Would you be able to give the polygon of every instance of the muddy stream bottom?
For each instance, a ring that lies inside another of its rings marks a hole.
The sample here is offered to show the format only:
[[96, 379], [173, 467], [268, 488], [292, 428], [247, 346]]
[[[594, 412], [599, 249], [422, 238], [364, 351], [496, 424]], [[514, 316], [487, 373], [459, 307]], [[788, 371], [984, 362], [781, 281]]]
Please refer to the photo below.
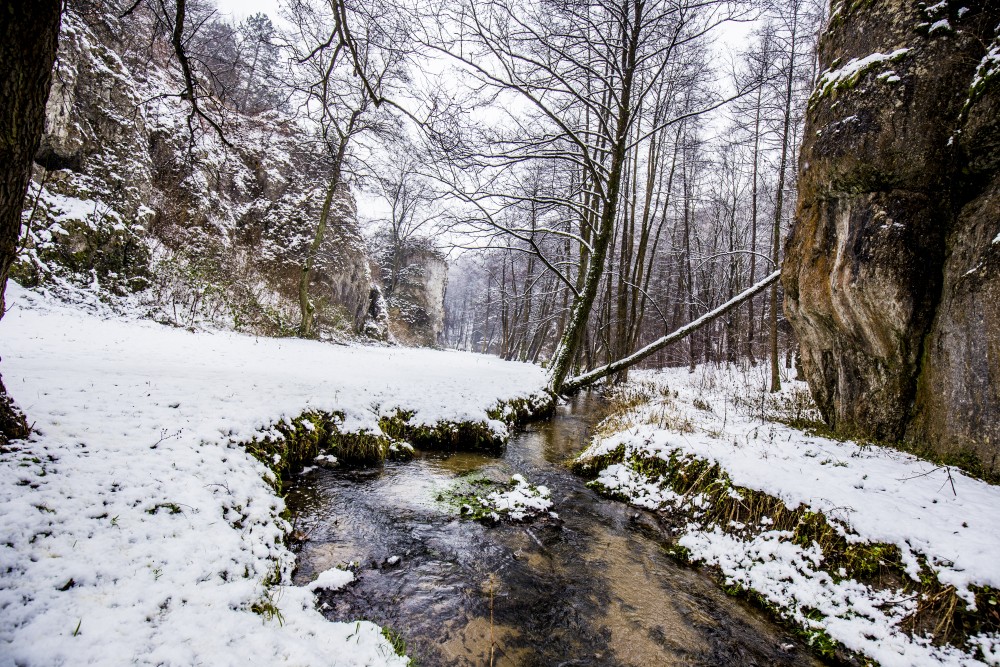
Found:
[[[402, 636], [408, 654], [420, 665], [635, 665], [818, 665], [802, 644], [749, 605], [726, 596], [707, 575], [674, 562], [664, 551], [660, 538], [625, 504], [601, 498], [566, 468], [565, 463], [587, 445], [590, 427], [601, 416], [602, 402], [597, 394], [580, 394], [550, 421], [531, 424], [512, 438], [503, 457], [468, 454], [420, 454], [414, 461], [365, 470], [316, 470], [300, 477], [286, 498], [298, 529], [309, 535], [298, 554], [297, 584], [307, 583], [328, 568], [358, 562], [357, 581], [341, 591], [321, 593], [320, 606], [327, 618], [338, 621], [368, 619]], [[454, 508], [438, 500], [439, 494], [469, 472], [504, 481], [519, 472], [532, 484], [549, 486], [559, 520], [547, 518], [528, 523], [487, 526], [457, 517]]]

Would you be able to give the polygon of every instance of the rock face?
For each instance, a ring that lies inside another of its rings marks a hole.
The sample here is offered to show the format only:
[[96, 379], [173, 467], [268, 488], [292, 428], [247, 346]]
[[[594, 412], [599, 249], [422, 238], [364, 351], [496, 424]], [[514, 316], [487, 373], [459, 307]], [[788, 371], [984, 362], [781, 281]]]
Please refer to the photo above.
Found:
[[447, 281], [447, 263], [440, 253], [430, 248], [415, 248], [407, 251], [404, 277], [388, 300], [392, 336], [398, 341], [408, 345], [436, 346], [440, 344], [444, 328], [444, 304]]
[[787, 245], [782, 280], [786, 292], [785, 309], [801, 343], [803, 369], [819, 407], [830, 424], [844, 434], [927, 445], [941, 454], [973, 454], [987, 470], [997, 471], [1000, 446], [1000, 33], [1000, 3], [945, 1], [934, 5], [900, 0], [847, 0], [834, 3], [830, 24], [820, 44], [821, 75], [810, 102], [799, 165], [799, 208]]
[[[187, 124], [190, 108], [179, 98], [169, 55], [137, 53], [124, 37], [122, 25], [111, 15], [77, 13], [71, 6], [64, 14], [57, 59], [47, 106], [45, 129], [24, 216], [26, 242], [13, 275], [23, 284], [48, 289], [70, 298], [138, 295], [153, 317], [185, 327], [208, 323], [269, 335], [295, 334], [299, 319], [298, 290], [302, 264], [319, 219], [328, 184], [300, 124], [276, 110], [253, 115], [226, 109], [226, 146], [209, 127], [193, 135]], [[371, 337], [389, 341], [387, 314], [351, 190], [344, 185], [335, 195], [331, 221], [317, 256], [309, 294], [316, 307], [316, 331], [321, 338]], [[434, 298], [415, 288], [416, 304], [399, 303], [419, 315], [428, 307], [435, 322]], [[414, 339], [435, 343], [436, 334], [418, 330]]]

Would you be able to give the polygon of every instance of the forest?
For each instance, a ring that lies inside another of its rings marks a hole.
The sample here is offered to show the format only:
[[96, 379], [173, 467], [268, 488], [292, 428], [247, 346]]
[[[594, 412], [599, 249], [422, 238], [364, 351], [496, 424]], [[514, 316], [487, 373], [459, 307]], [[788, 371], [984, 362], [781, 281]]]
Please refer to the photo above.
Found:
[[42, 0], [6, 3], [0, 43], [0, 306], [0, 665], [141, 664], [449, 665], [694, 664], [1000, 665], [1000, 534], [995, 530], [1000, 474], [1000, 5], [982, 0], [265, 0]]

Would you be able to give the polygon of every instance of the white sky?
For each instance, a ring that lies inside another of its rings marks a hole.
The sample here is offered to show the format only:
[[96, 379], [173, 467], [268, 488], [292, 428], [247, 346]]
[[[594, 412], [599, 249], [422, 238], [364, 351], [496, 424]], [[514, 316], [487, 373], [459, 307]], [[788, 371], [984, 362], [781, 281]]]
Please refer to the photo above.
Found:
[[278, 11], [278, 0], [215, 0], [215, 3], [218, 7], [221, 13], [231, 16], [238, 21], [246, 17], [256, 13], [262, 12], [268, 15], [273, 20], [277, 17]]

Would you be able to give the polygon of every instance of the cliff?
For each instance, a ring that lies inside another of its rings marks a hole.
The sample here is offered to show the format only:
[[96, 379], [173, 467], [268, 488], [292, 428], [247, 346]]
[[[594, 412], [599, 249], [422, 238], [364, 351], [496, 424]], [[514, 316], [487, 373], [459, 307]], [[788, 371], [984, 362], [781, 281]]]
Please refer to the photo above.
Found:
[[[277, 107], [254, 113], [213, 103], [224, 134], [191, 116], [189, 103], [176, 94], [181, 88], [171, 52], [156, 48], [153, 35], [127, 34], [114, 16], [78, 13], [71, 7], [65, 14], [42, 143], [23, 218], [25, 241], [14, 275], [22, 284], [50, 291], [72, 301], [100, 301], [140, 310], [159, 320], [186, 327], [207, 324], [268, 335], [294, 335], [299, 319], [298, 286], [305, 255], [320, 216], [328, 184], [324, 159], [305, 123]], [[379, 292], [379, 275], [371, 270], [372, 253], [361, 231], [354, 195], [346, 185], [335, 195], [331, 222], [317, 255], [310, 295], [316, 307], [316, 333], [321, 338], [339, 340], [360, 337], [386, 340], [389, 322]], [[141, 23], [131, 20], [132, 32], [141, 32]]]
[[825, 419], [840, 433], [908, 443], [996, 472], [1000, 437], [1000, 52], [1000, 4], [946, 0], [932, 6], [901, 0], [834, 2], [830, 23], [820, 42], [820, 76], [809, 105], [799, 168], [799, 202], [781, 278], [786, 292], [785, 309], [801, 343], [803, 371]]
[[395, 290], [387, 300], [391, 324], [390, 329], [396, 340], [409, 345], [440, 346], [444, 328], [445, 310], [444, 306], [448, 265], [440, 253], [429, 247], [418, 247], [407, 251], [403, 274]]

